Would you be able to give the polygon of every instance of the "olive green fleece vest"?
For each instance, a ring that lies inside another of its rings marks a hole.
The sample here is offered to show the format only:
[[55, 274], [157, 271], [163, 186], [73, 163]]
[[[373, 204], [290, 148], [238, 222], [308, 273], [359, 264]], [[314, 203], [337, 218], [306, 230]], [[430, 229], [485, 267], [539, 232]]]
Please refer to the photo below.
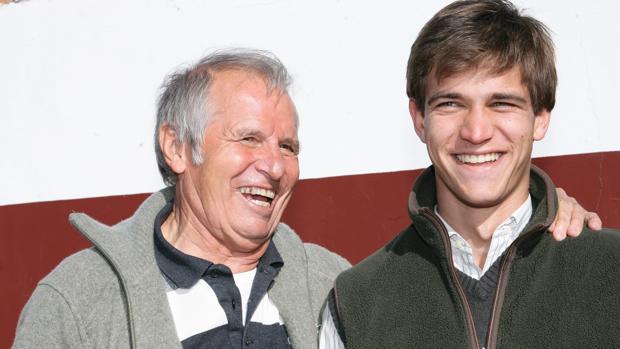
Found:
[[[347, 348], [457, 348], [466, 346], [468, 338], [464, 311], [453, 284], [453, 280], [446, 276], [446, 260], [430, 250], [410, 226], [387, 247], [378, 251], [355, 267], [344, 272], [338, 277], [335, 286], [335, 298], [339, 316], [344, 331]], [[414, 314], [425, 314], [423, 322]]]
[[[620, 347], [620, 240], [620, 232], [605, 229], [599, 233], [585, 229], [579, 237], [555, 242], [546, 231], [556, 212], [556, 199], [553, 185], [544, 172], [532, 167], [530, 191], [535, 209], [532, 218], [521, 237], [507, 250], [506, 268], [503, 272], [503, 285], [496, 302], [496, 317], [492, 323], [487, 349], [500, 348], [549, 348]], [[478, 346], [469, 326], [464, 304], [457, 288], [457, 279], [448, 264], [449, 259], [438, 223], [431, 215], [435, 200], [433, 171], [430, 167], [417, 181], [410, 199], [410, 213], [413, 223], [389, 244], [337, 278], [334, 289], [338, 320], [343, 327], [347, 348], [465, 348]]]

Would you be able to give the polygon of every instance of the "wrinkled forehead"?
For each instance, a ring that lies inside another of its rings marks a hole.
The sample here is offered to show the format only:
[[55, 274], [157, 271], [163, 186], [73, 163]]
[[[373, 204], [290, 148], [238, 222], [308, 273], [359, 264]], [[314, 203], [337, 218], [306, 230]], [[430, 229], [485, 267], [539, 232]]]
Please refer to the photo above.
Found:
[[273, 108], [277, 111], [275, 116], [292, 118], [296, 133], [299, 126], [299, 119], [296, 107], [287, 89], [276, 85], [270, 85], [268, 78], [263, 74], [243, 69], [229, 69], [212, 73], [212, 82], [207, 92], [205, 101], [207, 114], [207, 126], [214, 120], [231, 117], [230, 110], [238, 110], [234, 113], [234, 117], [241, 117], [240, 112], [250, 107], [247, 111], [253, 110], [248, 116], [260, 110]]

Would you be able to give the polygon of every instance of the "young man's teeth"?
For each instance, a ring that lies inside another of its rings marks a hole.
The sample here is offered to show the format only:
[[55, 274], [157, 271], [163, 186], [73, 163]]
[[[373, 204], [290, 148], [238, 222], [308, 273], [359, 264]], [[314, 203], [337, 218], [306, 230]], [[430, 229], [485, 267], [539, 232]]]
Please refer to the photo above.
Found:
[[265, 207], [269, 207], [270, 206], [269, 202], [265, 201], [256, 200], [254, 199], [250, 199], [254, 204]]
[[497, 160], [500, 156], [500, 153], [491, 153], [487, 154], [475, 155], [463, 154], [459, 154], [456, 156], [458, 160], [464, 163], [471, 163], [475, 164], [487, 162], [493, 162]]
[[[272, 199], [275, 197], [275, 192], [274, 192], [270, 190], [261, 188], [253, 187], [243, 187], [239, 189], [242, 194], [257, 195], [258, 195]], [[257, 200], [252, 200], [255, 201]]]

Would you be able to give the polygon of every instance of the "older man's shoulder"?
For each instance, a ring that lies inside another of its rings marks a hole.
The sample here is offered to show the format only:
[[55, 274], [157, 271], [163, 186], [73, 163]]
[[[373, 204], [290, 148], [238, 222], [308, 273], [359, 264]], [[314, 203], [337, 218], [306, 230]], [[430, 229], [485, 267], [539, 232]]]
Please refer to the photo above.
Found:
[[341, 271], [350, 268], [351, 264], [347, 260], [341, 256], [321, 246], [311, 243], [304, 243], [308, 258], [311, 263], [317, 265], [318, 269], [327, 272], [333, 272], [337, 274]]
[[93, 294], [101, 295], [108, 288], [112, 288], [119, 289], [118, 278], [108, 263], [95, 248], [89, 248], [80, 251], [64, 259], [60, 264], [38, 283], [38, 287], [47, 286], [64, 295], [65, 298], [74, 300], [76, 302], [82, 302], [86, 304], [94, 298]]
[[91, 248], [79, 252], [66, 258], [48, 275], [39, 282], [30, 298], [22, 311], [16, 331], [15, 348], [79, 346], [90, 346], [92, 340], [96, 340], [96, 336], [90, 337], [86, 336], [87, 328], [92, 328], [93, 324], [102, 328], [113, 328], [114, 324], [126, 322], [123, 309], [123, 303], [118, 296], [121, 291], [118, 279], [110, 267], [97, 251]]
[[284, 223], [279, 223], [275, 238], [276, 240], [276, 245], [281, 254], [288, 254], [293, 252], [289, 250], [285, 251], [281, 251], [282, 247], [286, 249], [296, 249], [303, 246], [303, 252], [304, 256], [307, 261], [309, 269], [316, 272], [321, 273], [333, 274], [333, 278], [343, 270], [348, 269], [351, 265], [345, 258], [319, 245], [312, 243], [303, 242], [294, 230]]

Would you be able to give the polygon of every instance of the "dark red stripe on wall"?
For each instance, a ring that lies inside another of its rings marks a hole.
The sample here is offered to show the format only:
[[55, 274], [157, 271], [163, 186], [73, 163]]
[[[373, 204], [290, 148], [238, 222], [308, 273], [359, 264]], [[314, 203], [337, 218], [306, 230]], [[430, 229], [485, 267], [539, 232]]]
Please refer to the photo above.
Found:
[[[304, 240], [320, 244], [344, 256], [355, 263], [384, 244], [409, 223], [406, 206], [409, 190], [420, 170], [314, 179], [300, 181], [283, 219], [299, 233]], [[0, 279], [2, 283], [3, 305], [0, 309], [0, 348], [9, 347], [12, 342], [18, 315], [37, 282], [67, 255], [89, 245], [69, 224], [66, 218], [70, 212], [85, 212], [105, 223], [113, 224], [130, 215], [148, 194], [133, 195], [12, 205], [0, 207], [0, 228], [2, 239], [0, 243]], [[565, 188], [570, 195], [575, 197], [588, 209], [597, 211], [607, 226], [620, 228], [620, 151], [553, 157], [535, 159], [534, 163], [548, 172], [558, 186]]]

